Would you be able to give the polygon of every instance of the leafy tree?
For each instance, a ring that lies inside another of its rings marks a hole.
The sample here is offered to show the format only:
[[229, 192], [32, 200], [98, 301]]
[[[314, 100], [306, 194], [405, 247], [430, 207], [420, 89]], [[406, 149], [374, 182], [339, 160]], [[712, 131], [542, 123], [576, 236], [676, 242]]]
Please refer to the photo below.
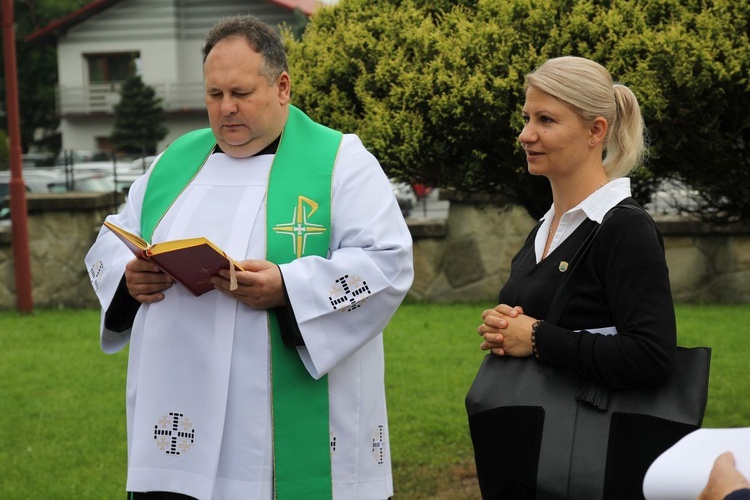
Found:
[[577, 55], [592, 58], [608, 68], [616, 80], [628, 85], [638, 95], [652, 138], [652, 155], [646, 169], [639, 170], [635, 178], [635, 195], [645, 202], [657, 180], [668, 176], [681, 179], [699, 191], [709, 207], [701, 213], [707, 219], [725, 221], [750, 217], [750, 161], [747, 150], [750, 128], [750, 43], [748, 39], [750, 4], [731, 0], [445, 0], [343, 0], [338, 5], [317, 11], [301, 40], [287, 39], [295, 103], [326, 124], [359, 134], [391, 175], [436, 186], [492, 193], [500, 201], [508, 200], [524, 204], [534, 216], [549, 208], [549, 189], [546, 180], [529, 176], [517, 136], [520, 130], [524, 75], [552, 56]]
[[127, 153], [146, 154], [151, 155], [155, 154], [157, 143], [165, 137], [168, 131], [164, 124], [165, 116], [160, 99], [156, 97], [154, 89], [144, 83], [139, 76], [133, 76], [122, 83], [121, 92], [121, 100], [115, 107], [114, 125], [111, 140], [118, 150]]
[[[24, 41], [25, 37], [44, 26], [86, 4], [89, 0], [15, 0], [14, 5], [14, 24], [16, 39], [16, 53], [18, 78], [22, 149], [26, 152], [34, 140], [35, 131], [39, 128], [54, 131], [57, 127], [59, 120], [56, 113], [55, 102], [55, 89], [57, 82], [57, 64], [55, 46], [46, 44], [30, 44]], [[3, 71], [0, 75], [0, 99], [5, 103], [5, 76]], [[4, 131], [8, 125], [3, 121], [0, 126]], [[59, 148], [59, 144], [51, 144], [51, 148]], [[0, 53], [0, 62], [4, 54]]]

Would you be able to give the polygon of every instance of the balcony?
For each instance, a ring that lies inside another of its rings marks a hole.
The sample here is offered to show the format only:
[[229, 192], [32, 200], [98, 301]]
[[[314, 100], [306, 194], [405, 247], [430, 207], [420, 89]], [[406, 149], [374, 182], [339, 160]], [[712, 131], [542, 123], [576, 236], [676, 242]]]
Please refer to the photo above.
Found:
[[[60, 116], [77, 115], [112, 115], [116, 104], [120, 102], [120, 91], [121, 85], [117, 83], [105, 83], [103, 84], [91, 84], [84, 86], [77, 86], [59, 85], [56, 90], [57, 111]], [[166, 112], [194, 111], [205, 109], [204, 98], [204, 87], [202, 82], [177, 83], [171, 82], [163, 82], [159, 83], [150, 83]]]

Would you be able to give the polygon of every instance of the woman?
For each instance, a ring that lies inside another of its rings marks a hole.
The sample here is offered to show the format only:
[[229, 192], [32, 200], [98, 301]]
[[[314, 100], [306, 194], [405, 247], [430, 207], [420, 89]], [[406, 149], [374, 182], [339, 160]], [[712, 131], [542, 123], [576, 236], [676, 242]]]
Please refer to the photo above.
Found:
[[[661, 237], [649, 217], [641, 210], [614, 210], [604, 219], [616, 205], [638, 205], [631, 197], [628, 174], [644, 156], [644, 128], [637, 99], [627, 87], [614, 83], [606, 69], [593, 61], [576, 57], [552, 58], [526, 77], [526, 99], [523, 109], [524, 127], [518, 138], [525, 149], [529, 173], [547, 177], [552, 188], [553, 204], [513, 260], [509, 277], [499, 294], [499, 306], [483, 312], [478, 332], [484, 339], [481, 348], [497, 356], [532, 357], [538, 364], [573, 373], [594, 387], [613, 389], [655, 386], [664, 381], [676, 352], [676, 327], [668, 273]], [[506, 432], [495, 444], [492, 463], [477, 464], [481, 484], [491, 474], [492, 498], [544, 498], [554, 492], [537, 491], [537, 469], [539, 454], [528, 441], [538, 423], [527, 414], [510, 411], [492, 421]], [[547, 321], [560, 278], [574, 269], [566, 285], [572, 290], [557, 322]], [[601, 228], [579, 263], [573, 257], [600, 223]], [[625, 468], [636, 451], [622, 458]], [[630, 484], [630, 490], [640, 492], [640, 484]], [[613, 422], [611, 432], [619, 431]], [[638, 445], [638, 438], [628, 440]]]

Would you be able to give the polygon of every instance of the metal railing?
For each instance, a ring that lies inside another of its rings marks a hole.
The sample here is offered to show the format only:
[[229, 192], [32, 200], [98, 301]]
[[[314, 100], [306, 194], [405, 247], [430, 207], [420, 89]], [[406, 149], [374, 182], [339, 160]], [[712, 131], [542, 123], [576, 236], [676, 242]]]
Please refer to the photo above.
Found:
[[[59, 115], [79, 114], [114, 114], [114, 108], [120, 101], [121, 83], [105, 83], [80, 86], [58, 85], [56, 92], [57, 111]], [[175, 111], [202, 110], [204, 106], [204, 87], [202, 82], [177, 83], [173, 82], [148, 83], [155, 90], [156, 96], [162, 100], [161, 104], [166, 112]]]

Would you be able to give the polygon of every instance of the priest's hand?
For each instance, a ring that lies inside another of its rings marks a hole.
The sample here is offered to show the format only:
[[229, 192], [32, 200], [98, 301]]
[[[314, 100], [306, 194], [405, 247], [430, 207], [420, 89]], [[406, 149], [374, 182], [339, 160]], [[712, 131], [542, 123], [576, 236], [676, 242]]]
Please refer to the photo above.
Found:
[[164, 295], [162, 292], [171, 287], [173, 283], [173, 279], [161, 271], [153, 264], [147, 260], [137, 258], [128, 262], [125, 269], [125, 278], [129, 294], [136, 300], [141, 303], [152, 303], [160, 301], [164, 299]]
[[523, 357], [531, 355], [531, 326], [535, 319], [523, 314], [523, 309], [519, 306], [514, 307], [504, 304], [500, 304], [493, 309], [485, 310], [482, 314], [483, 323], [478, 327], [477, 332], [485, 339], [480, 348], [484, 350], [488, 350], [492, 353], [501, 356], [507, 355], [517, 357]]
[[286, 305], [286, 301], [281, 273], [277, 265], [265, 260], [246, 260], [237, 263], [246, 271], [236, 271], [237, 289], [231, 290], [231, 278], [229, 269], [219, 271], [221, 276], [214, 276], [211, 280], [218, 290], [255, 309], [268, 309]]

